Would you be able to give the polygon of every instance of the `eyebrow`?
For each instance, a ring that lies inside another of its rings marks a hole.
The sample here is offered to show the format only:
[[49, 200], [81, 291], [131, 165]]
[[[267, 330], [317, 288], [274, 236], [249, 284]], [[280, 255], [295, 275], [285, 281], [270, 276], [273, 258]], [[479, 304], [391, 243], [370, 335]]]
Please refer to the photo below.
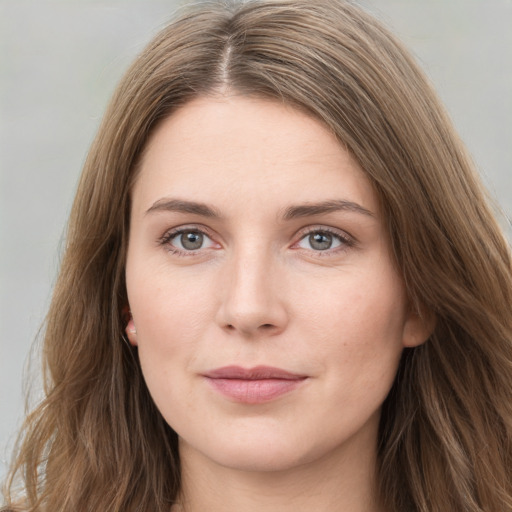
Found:
[[284, 220], [289, 220], [297, 218], [319, 215], [333, 212], [342, 211], [354, 212], [368, 216], [374, 217], [374, 213], [355, 202], [345, 200], [329, 200], [324, 202], [299, 205], [286, 208], [283, 216]]
[[146, 212], [146, 214], [154, 212], [165, 211], [185, 213], [188, 213], [211, 218], [220, 218], [221, 216], [219, 212], [214, 208], [203, 203], [176, 199], [164, 198], [155, 202]]
[[[304, 217], [313, 216], [340, 211], [345, 211], [359, 213], [367, 216], [374, 217], [372, 212], [357, 203], [346, 200], [330, 200], [317, 203], [309, 203], [291, 206], [285, 209], [282, 217], [285, 221]], [[209, 218], [221, 218], [222, 216], [217, 209], [204, 203], [170, 198], [164, 198], [155, 202], [146, 212], [146, 214], [164, 211], [194, 214]]]

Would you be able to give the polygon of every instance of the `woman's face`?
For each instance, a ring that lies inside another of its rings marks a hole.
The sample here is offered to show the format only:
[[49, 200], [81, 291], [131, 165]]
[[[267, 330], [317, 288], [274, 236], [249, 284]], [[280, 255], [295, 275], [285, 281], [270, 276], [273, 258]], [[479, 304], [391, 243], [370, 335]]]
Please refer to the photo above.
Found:
[[375, 452], [380, 407], [392, 384], [403, 347], [418, 345], [427, 337], [423, 324], [409, 311], [401, 279], [394, 266], [376, 194], [359, 165], [321, 123], [284, 104], [240, 96], [196, 99], [161, 123], [149, 142], [134, 189], [126, 273], [129, 302], [134, 321], [127, 330], [131, 343], [137, 345], [145, 381], [160, 412], [179, 437], [182, 454], [233, 468], [260, 470], [284, 469], [330, 457], [362, 457]]

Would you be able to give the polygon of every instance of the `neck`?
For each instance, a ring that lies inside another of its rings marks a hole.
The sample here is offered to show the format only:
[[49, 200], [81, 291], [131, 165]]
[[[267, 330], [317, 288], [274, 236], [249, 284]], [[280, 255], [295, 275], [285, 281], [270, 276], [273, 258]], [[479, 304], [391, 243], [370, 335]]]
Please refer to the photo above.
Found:
[[341, 449], [330, 453], [324, 458], [278, 471], [251, 471], [235, 469], [219, 465], [204, 457], [189, 446], [180, 442], [180, 453], [182, 464], [182, 490], [178, 505], [173, 508], [171, 512], [233, 512], [242, 510], [246, 512], [309, 512], [313, 510], [317, 512], [382, 512], [382, 508], [378, 503], [375, 478], [376, 458], [376, 447], [349, 451]]

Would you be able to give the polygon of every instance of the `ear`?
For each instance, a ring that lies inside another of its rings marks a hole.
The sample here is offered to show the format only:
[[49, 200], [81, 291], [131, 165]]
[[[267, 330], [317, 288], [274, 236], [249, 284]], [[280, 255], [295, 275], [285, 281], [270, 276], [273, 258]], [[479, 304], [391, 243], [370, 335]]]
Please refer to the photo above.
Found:
[[125, 331], [127, 335], [129, 343], [133, 346], [137, 346], [137, 333], [136, 329], [130, 309], [129, 305], [125, 305], [122, 310], [122, 318], [124, 323], [126, 323]]
[[137, 340], [137, 333], [135, 325], [132, 317], [131, 316], [129, 320], [125, 329], [126, 335], [127, 333], [128, 340], [132, 346], [136, 346], [138, 345]]
[[436, 319], [433, 313], [423, 308], [419, 311], [414, 310], [411, 308], [405, 323], [403, 333], [403, 346], [411, 348], [416, 347], [426, 342], [433, 332], [436, 325]]

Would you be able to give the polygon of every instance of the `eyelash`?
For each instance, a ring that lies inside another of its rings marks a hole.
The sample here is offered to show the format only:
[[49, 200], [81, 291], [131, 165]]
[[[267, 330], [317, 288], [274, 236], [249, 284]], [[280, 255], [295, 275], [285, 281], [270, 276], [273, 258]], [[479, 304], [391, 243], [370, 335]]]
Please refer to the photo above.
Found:
[[172, 245], [171, 242], [176, 237], [185, 233], [198, 233], [207, 237], [211, 240], [213, 240], [212, 236], [206, 228], [192, 225], [190, 226], [185, 226], [173, 229], [165, 233], [158, 241], [159, 245], [165, 246], [168, 251], [174, 255], [181, 257], [193, 256], [198, 254], [203, 249], [191, 250], [183, 250]]
[[[356, 245], [356, 240], [346, 233], [327, 227], [311, 227], [298, 233], [299, 239], [291, 246], [296, 250], [301, 250], [315, 253], [316, 257], [325, 257], [340, 252], [344, 251]], [[174, 255], [181, 257], [194, 256], [204, 249], [202, 248], [195, 250], [183, 250], [172, 245], [171, 241], [178, 236], [188, 232], [197, 233], [207, 237], [213, 241], [213, 237], [208, 230], [203, 227], [193, 226], [185, 226], [173, 229], [165, 233], [158, 241], [159, 245], [165, 246], [168, 251]], [[324, 250], [304, 249], [296, 246], [307, 237], [313, 234], [327, 234], [335, 238], [340, 242], [340, 246], [333, 249], [329, 248]]]
[[327, 227], [312, 227], [300, 232], [298, 241], [292, 245], [296, 246], [307, 237], [313, 234], [327, 234], [339, 240], [341, 246], [324, 250], [304, 249], [298, 247], [294, 250], [301, 250], [313, 252], [316, 257], [327, 257], [337, 253], [345, 251], [355, 246], [356, 244], [356, 240], [345, 232]]

